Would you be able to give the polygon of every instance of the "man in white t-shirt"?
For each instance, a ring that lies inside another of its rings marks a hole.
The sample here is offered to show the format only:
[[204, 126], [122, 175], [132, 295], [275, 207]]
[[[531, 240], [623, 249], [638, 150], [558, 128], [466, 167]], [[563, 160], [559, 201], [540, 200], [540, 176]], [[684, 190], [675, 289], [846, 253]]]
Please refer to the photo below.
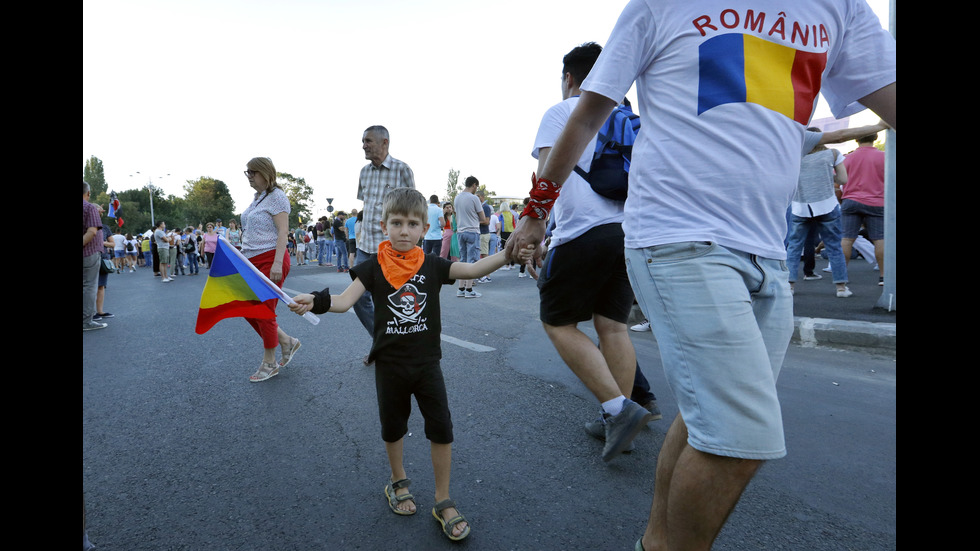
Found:
[[[601, 457], [607, 462], [632, 447], [632, 439], [652, 417], [651, 412], [629, 399], [636, 369], [635, 351], [625, 326], [634, 300], [625, 267], [623, 237], [623, 202], [606, 198], [594, 192], [588, 182], [573, 172], [566, 181], [551, 213], [555, 226], [538, 283], [540, 298], [540, 319], [551, 342], [569, 367], [588, 388], [602, 405], [601, 423], [586, 425], [598, 432], [596, 436], [606, 441]], [[538, 160], [538, 172], [543, 169], [554, 145], [579, 99], [579, 88], [603, 49], [592, 41], [574, 48], [563, 57], [561, 102], [548, 109], [543, 116], [532, 148], [532, 156]], [[594, 136], [576, 162], [586, 172], [590, 170], [595, 141]], [[598, 336], [600, 348], [578, 327], [579, 323], [592, 321]]]
[[120, 228], [116, 227], [111, 238], [113, 245], [113, 261], [116, 268], [116, 272], [120, 274], [124, 265], [126, 253], [125, 252], [125, 237], [122, 233]]
[[708, 549], [762, 462], [786, 455], [776, 380], [793, 331], [792, 302], [785, 266], [786, 211], [798, 181], [801, 157], [815, 145], [805, 131], [820, 93], [838, 119], [868, 107], [895, 129], [895, 42], [863, 0], [815, 0], [789, 4], [772, 0], [701, 0], [629, 0], [582, 89], [582, 96], [534, 183], [527, 208], [507, 247], [513, 257], [524, 244], [540, 242], [548, 213], [578, 159], [613, 109], [635, 81], [643, 125], [634, 145], [624, 223], [627, 270], [638, 301], [656, 334], [665, 373], [680, 410], [661, 448], [649, 522], [637, 549]]

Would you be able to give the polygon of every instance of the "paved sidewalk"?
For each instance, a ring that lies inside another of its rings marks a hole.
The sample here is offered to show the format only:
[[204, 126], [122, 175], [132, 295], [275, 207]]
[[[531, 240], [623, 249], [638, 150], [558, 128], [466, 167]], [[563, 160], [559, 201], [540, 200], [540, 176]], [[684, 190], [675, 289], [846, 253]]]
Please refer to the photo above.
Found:
[[[820, 280], [801, 280], [796, 282], [794, 297], [794, 317], [795, 327], [793, 342], [805, 346], [821, 346], [856, 349], [894, 356], [896, 345], [896, 311], [876, 307], [885, 287], [878, 285], [879, 272], [862, 258], [852, 260], [848, 267], [849, 288], [854, 294], [847, 298], [838, 298], [831, 274], [823, 271], [828, 261], [818, 258], [815, 274], [822, 276]], [[630, 320], [630, 325], [643, 321], [643, 315], [635, 308]], [[803, 273], [801, 265], [800, 274], [801, 278]]]

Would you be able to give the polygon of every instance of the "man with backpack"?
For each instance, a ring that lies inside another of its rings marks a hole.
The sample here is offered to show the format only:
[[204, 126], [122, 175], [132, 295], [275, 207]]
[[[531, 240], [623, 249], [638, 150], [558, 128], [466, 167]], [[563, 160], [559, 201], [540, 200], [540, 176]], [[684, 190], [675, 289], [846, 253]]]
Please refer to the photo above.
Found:
[[[586, 432], [606, 442], [601, 457], [606, 462], [633, 448], [632, 439], [654, 416], [651, 411], [629, 399], [637, 369], [635, 353], [626, 325], [634, 297], [626, 271], [624, 252], [623, 201], [599, 195], [580, 173], [573, 173], [566, 181], [551, 213], [555, 223], [550, 246], [539, 278], [540, 318], [551, 341], [568, 366], [602, 404], [599, 421], [586, 424]], [[562, 101], [546, 111], [540, 124], [532, 152], [540, 171], [578, 101], [579, 88], [603, 48], [591, 41], [574, 48], [563, 58]], [[592, 166], [596, 142], [595, 137], [578, 160], [577, 166], [587, 177]], [[599, 339], [599, 347], [576, 324], [592, 320]]]

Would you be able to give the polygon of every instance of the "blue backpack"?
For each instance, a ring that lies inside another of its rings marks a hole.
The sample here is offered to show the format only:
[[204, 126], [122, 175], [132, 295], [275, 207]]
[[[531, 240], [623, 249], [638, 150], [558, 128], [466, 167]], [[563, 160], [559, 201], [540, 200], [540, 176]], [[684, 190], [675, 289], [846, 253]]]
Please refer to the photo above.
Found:
[[577, 165], [574, 168], [575, 172], [588, 182], [595, 192], [603, 197], [625, 202], [628, 190], [628, 176], [633, 145], [640, 128], [640, 119], [628, 106], [620, 104], [612, 113], [598, 133], [596, 147], [590, 169], [587, 173]]

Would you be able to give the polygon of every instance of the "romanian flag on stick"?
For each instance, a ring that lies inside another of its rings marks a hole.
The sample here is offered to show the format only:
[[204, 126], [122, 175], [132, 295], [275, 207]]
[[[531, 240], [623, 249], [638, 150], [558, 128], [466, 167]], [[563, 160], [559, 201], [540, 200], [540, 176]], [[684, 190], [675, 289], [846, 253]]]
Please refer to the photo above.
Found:
[[[220, 320], [233, 317], [244, 317], [260, 319], [270, 319], [275, 317], [275, 311], [263, 303], [271, 299], [280, 299], [289, 304], [293, 303], [292, 299], [262, 273], [239, 251], [223, 237], [219, 235], [217, 246], [202, 295], [195, 331], [199, 334], [205, 333]], [[319, 322], [319, 318], [309, 312], [303, 316], [315, 325]]]

